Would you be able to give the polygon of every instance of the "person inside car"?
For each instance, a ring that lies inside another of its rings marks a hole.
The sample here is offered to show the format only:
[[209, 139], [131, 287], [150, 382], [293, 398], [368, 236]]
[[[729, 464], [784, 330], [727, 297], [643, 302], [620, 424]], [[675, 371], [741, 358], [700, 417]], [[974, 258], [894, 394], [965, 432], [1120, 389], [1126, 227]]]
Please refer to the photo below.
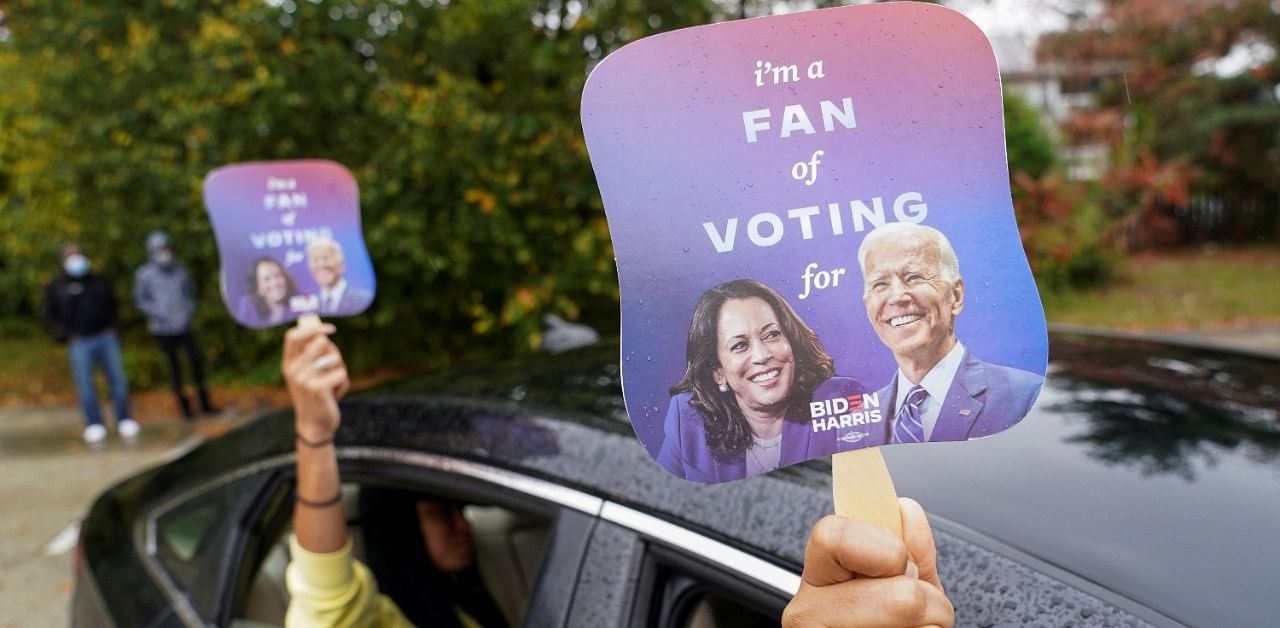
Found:
[[333, 331], [331, 324], [309, 327], [305, 324], [286, 333], [283, 370], [294, 407], [297, 438], [297, 491], [294, 514], [294, 533], [290, 540], [291, 562], [286, 571], [286, 584], [291, 596], [285, 624], [289, 626], [433, 626], [465, 628], [476, 626], [506, 626], [506, 622], [483, 585], [475, 567], [471, 531], [458, 502], [420, 496], [409, 492], [368, 487], [360, 495], [360, 519], [369, 542], [368, 566], [354, 559], [341, 502], [341, 484], [332, 440], [340, 419], [335, 403], [349, 387], [344, 363], [327, 335]]
[[416, 626], [462, 627], [467, 626], [503, 627], [508, 625], [496, 602], [484, 585], [477, 563], [477, 548], [461, 502], [392, 488], [365, 486], [360, 490], [358, 515], [365, 542], [365, 560], [379, 591], [391, 599], [409, 622]]
[[[410, 626], [404, 610], [380, 591], [368, 568], [354, 559], [341, 504], [341, 484], [333, 439], [341, 419], [338, 402], [350, 386], [341, 353], [329, 337], [337, 329], [331, 324], [302, 323], [286, 331], [281, 367], [295, 412], [297, 467], [297, 487], [291, 540], [292, 559], [285, 576], [291, 599], [286, 618], [287, 626]], [[932, 534], [923, 510], [913, 500], [901, 500], [905, 541], [870, 525], [851, 519], [829, 516], [816, 523], [808, 540], [801, 587], [783, 613], [784, 626], [952, 626], [955, 614], [939, 580]], [[440, 593], [435, 611], [462, 626], [482, 626], [486, 620], [459, 599]], [[430, 521], [435, 517], [418, 506], [418, 522]], [[424, 522], [424, 536], [429, 555], [432, 540]], [[461, 514], [451, 511], [443, 514], [456, 524]], [[443, 572], [448, 568], [432, 556], [433, 563]]]

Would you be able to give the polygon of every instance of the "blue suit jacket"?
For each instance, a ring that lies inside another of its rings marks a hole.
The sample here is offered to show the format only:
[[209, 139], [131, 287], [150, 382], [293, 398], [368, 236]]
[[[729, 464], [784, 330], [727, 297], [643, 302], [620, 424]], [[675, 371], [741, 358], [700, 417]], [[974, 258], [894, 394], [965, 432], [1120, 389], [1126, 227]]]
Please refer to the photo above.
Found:
[[355, 314], [366, 308], [372, 300], [373, 295], [370, 291], [355, 287], [349, 282], [335, 310], [327, 312], [322, 309], [321, 314], [334, 314], [342, 316]]
[[[1041, 388], [1043, 377], [1030, 372], [981, 361], [966, 349], [961, 366], [957, 371], [940, 411], [929, 441], [957, 441], [985, 437], [1008, 429], [1028, 414]], [[895, 408], [897, 375], [896, 370], [890, 384], [878, 392], [888, 419], [896, 418], [897, 409]], [[886, 435], [885, 443], [892, 442], [892, 419], [885, 422]]]
[[[674, 475], [690, 480], [706, 483], [719, 483], [740, 479], [746, 476], [745, 451], [726, 462], [719, 461], [712, 455], [707, 442], [703, 413], [689, 404], [692, 393], [682, 393], [672, 397], [665, 420], [665, 436], [657, 457], [658, 463]], [[838, 430], [814, 432], [808, 417], [787, 417], [783, 424], [779, 468], [838, 452]], [[814, 400], [824, 400], [864, 393], [864, 389], [855, 379], [846, 377], [832, 377], [819, 384], [810, 397]]]

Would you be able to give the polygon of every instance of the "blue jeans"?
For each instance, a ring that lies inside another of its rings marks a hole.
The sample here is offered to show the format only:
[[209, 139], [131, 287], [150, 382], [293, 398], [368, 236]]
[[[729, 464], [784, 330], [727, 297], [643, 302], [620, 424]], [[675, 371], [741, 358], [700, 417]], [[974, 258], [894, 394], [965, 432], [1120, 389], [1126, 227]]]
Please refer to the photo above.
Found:
[[80, 337], [70, 341], [68, 348], [72, 371], [80, 403], [88, 425], [101, 424], [102, 419], [93, 379], [94, 365], [100, 365], [107, 377], [117, 421], [130, 417], [126, 377], [118, 339], [113, 332], [103, 332], [95, 335]]

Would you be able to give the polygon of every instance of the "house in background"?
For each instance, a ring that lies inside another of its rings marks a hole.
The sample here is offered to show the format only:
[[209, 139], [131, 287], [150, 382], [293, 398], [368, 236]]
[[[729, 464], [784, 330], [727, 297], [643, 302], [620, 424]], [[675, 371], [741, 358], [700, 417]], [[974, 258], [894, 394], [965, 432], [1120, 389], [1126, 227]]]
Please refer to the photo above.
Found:
[[1020, 95], [1040, 112], [1042, 124], [1059, 146], [1058, 154], [1067, 176], [1075, 180], [1097, 180], [1107, 171], [1113, 146], [1122, 139], [1126, 121], [1122, 113], [1113, 109], [1096, 108], [1096, 94], [1105, 80], [1122, 74], [1122, 64], [1096, 64], [1092, 67], [1069, 66], [1059, 62], [1042, 63], [1037, 61], [1035, 51], [1038, 37], [1027, 33], [1008, 32], [991, 35], [990, 40], [998, 61], [1004, 89]]

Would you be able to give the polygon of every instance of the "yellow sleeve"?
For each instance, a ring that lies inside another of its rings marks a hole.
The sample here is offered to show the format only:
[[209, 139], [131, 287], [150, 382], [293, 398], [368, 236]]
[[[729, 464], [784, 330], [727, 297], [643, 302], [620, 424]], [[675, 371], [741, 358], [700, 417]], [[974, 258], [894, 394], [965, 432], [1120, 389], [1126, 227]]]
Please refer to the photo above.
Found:
[[286, 570], [286, 585], [291, 597], [285, 620], [286, 627], [383, 628], [412, 628], [394, 602], [378, 592], [376, 582], [366, 566], [353, 558], [350, 539], [339, 551], [324, 554], [311, 552], [301, 547], [295, 537], [290, 535], [291, 560]]

